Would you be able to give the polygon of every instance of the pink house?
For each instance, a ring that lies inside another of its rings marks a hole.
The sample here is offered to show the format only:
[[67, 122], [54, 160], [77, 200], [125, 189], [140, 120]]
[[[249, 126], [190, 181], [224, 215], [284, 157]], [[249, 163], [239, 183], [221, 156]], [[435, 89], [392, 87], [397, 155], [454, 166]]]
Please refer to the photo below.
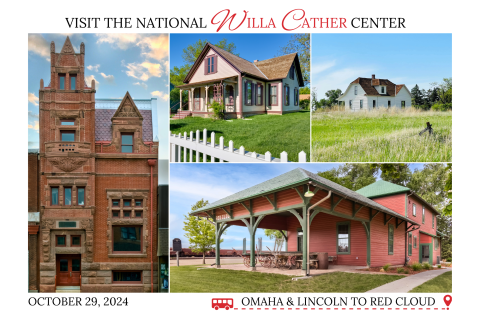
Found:
[[181, 100], [180, 105], [187, 111], [180, 111], [182, 117], [189, 115], [207, 117], [210, 113], [209, 106], [214, 100], [226, 106], [226, 114], [228, 118], [241, 118], [247, 115], [262, 114], [282, 114], [299, 110], [299, 89], [304, 86], [303, 78], [297, 53], [290, 54], [261, 61], [255, 60], [251, 62], [207, 42], [201, 53], [184, 80], [184, 85], [177, 86], [181, 91], [188, 91], [188, 104], [184, 106]]

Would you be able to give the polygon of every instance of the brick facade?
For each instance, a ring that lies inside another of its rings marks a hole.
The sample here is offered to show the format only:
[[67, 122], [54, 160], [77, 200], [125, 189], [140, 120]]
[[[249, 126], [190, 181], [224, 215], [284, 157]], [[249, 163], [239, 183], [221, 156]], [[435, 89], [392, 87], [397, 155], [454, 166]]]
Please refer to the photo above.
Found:
[[[142, 116], [128, 92], [108, 124], [112, 133], [109, 140], [96, 141], [95, 80], [89, 86], [84, 80], [85, 45], [80, 44], [80, 53], [75, 53], [68, 37], [60, 53], [55, 53], [55, 43], [51, 43], [51, 80], [47, 87], [41, 79], [39, 96], [40, 110], [40, 213], [41, 221], [40, 288], [40, 292], [55, 292], [58, 282], [69, 277], [59, 273], [58, 255], [73, 255], [81, 260], [79, 285], [82, 292], [146, 292], [157, 291], [157, 263], [156, 259], [157, 233], [157, 178], [158, 142], [145, 141], [142, 133], [144, 124]], [[140, 250], [133, 252], [114, 251], [114, 230], [122, 230], [118, 234], [119, 240], [139, 243]], [[141, 272], [141, 280], [131, 284], [125, 281], [115, 283], [113, 271]], [[130, 134], [132, 138], [132, 148], [130, 153], [122, 153], [122, 134]], [[120, 215], [114, 215], [113, 200], [121, 202]], [[67, 236], [65, 245], [57, 247], [56, 236]], [[139, 233], [134, 234], [123, 232], [138, 226]], [[71, 236], [80, 236], [80, 244], [75, 246]], [[73, 135], [73, 141], [62, 136]], [[73, 283], [77, 285], [76, 279], [72, 279]], [[75, 76], [75, 87], [72, 81]]]

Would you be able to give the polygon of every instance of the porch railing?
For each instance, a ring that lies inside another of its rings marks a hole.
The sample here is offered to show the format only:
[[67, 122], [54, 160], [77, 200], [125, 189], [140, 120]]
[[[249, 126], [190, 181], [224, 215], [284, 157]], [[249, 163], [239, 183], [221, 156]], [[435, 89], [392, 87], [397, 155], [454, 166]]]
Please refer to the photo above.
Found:
[[[195, 162], [200, 162], [200, 154], [203, 154], [203, 162], [207, 162], [207, 156], [210, 156], [211, 162], [215, 162], [217, 158], [221, 162], [227, 161], [230, 162], [258, 162], [262, 163], [269, 162], [288, 162], [288, 155], [285, 151], [280, 154], [280, 158], [276, 158], [272, 157], [271, 153], [267, 151], [265, 155], [247, 151], [242, 145], [239, 149], [234, 148], [234, 143], [231, 139], [226, 147], [224, 144], [224, 138], [220, 136], [218, 145], [216, 142], [215, 132], [211, 132], [211, 142], [208, 142], [207, 129], [203, 129], [203, 140], [201, 140], [200, 130], [197, 130], [195, 136], [192, 130], [188, 137], [186, 131], [183, 136], [170, 133], [170, 148], [171, 146], [170, 161], [173, 162], [193, 162], [193, 155], [195, 151]], [[298, 155], [298, 162], [306, 162], [306, 153], [302, 150]], [[183, 161], [182, 160], [182, 150], [183, 152]]]

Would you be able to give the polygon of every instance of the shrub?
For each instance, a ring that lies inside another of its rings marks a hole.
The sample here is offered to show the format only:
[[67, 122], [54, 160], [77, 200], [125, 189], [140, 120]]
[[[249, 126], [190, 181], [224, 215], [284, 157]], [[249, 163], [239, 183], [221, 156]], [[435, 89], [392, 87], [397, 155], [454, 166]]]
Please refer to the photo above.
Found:
[[452, 262], [452, 258], [450, 257], [445, 260], [448, 262]]
[[437, 111], [445, 111], [452, 110], [452, 103], [440, 104], [442, 103], [435, 103], [431, 108], [432, 110]]
[[422, 264], [422, 268], [426, 270], [430, 270], [433, 269], [432, 265], [430, 265], [430, 264], [426, 262]]
[[410, 272], [410, 270], [406, 268], [404, 271], [405, 274], [409, 274]]
[[391, 264], [387, 264], [383, 266], [383, 269], [386, 271], [388, 271], [390, 267]]
[[310, 100], [308, 99], [302, 99], [304, 100], [300, 100], [299, 107], [304, 110], [309, 110], [310, 106]]
[[224, 105], [221, 104], [215, 101], [207, 108], [213, 113], [211, 117], [212, 117], [213, 120], [224, 120], [225, 118], [225, 109]]
[[403, 273], [405, 272], [405, 269], [400, 267], [401, 268], [397, 268], [397, 273], [400, 273], [398, 274]]
[[440, 264], [436, 267], [440, 269], [442, 268], [442, 265]]
[[412, 263], [411, 267], [413, 271], [420, 271], [422, 268], [422, 264], [421, 264], [417, 262], [413, 263]]

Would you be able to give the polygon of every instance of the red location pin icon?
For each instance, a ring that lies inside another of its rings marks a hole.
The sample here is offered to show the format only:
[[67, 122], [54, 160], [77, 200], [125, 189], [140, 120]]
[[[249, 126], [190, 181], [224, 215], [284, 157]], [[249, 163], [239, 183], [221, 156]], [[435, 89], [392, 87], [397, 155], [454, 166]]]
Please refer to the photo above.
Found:
[[444, 301], [447, 306], [448, 308], [449, 306], [450, 305], [452, 301], [452, 297], [449, 295], [445, 295], [444, 297]]

